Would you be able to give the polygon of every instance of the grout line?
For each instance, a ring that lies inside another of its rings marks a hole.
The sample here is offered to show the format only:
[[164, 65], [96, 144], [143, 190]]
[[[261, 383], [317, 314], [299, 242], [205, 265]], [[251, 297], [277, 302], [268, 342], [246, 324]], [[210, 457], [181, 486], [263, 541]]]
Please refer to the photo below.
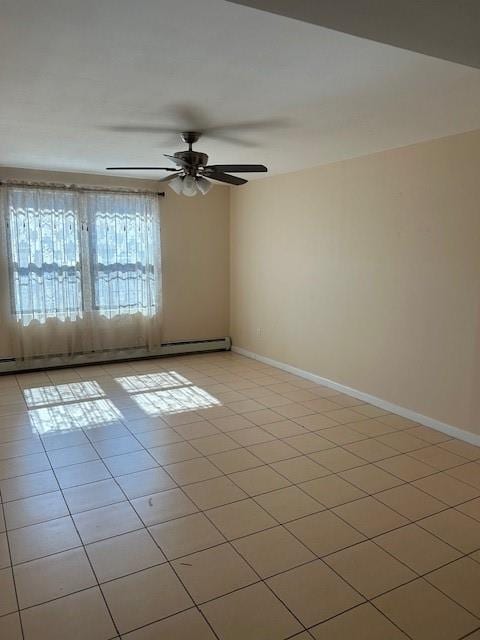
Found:
[[[134, 504], [129, 499], [122, 487], [114, 476], [114, 481], [128, 502], [130, 506], [136, 514], [143, 527], [144, 528], [139, 530], [145, 530], [154, 544], [160, 551], [173, 572], [184, 588], [193, 604], [196, 606], [195, 602], [189, 591], [181, 580], [171, 563], [153, 536], [143, 520], [140, 513], [135, 508]], [[109, 607], [99, 580], [89, 556], [87, 550], [84, 545], [84, 550], [96, 579], [101, 593], [111, 617], [115, 628], [119, 636], [120, 633], [111, 611]], [[207, 624], [211, 629], [215, 636], [215, 637], [219, 638], [202, 612], [197, 606], [197, 609], [205, 620]], [[77, 532], [83, 545], [83, 541], [79, 532]], [[72, 519], [76, 527], [75, 522], [72, 517]]]
[[[110, 616], [111, 620], [117, 636], [120, 636], [120, 633], [109, 606], [102, 591], [95, 571], [93, 565], [87, 552], [81, 536], [74, 518], [73, 517], [71, 511], [67, 502], [64, 495], [63, 490], [59, 487], [60, 492], [63, 500], [68, 511], [69, 516], [81, 544], [78, 548], [82, 547], [85, 556], [90, 567], [94, 577], [97, 583], [97, 587], [101, 595], [105, 605], [107, 611]], [[51, 464], [51, 469], [53, 473], [58, 484], [58, 479], [55, 470]]]
[[[4, 568], [9, 568], [10, 570], [15, 595], [15, 599], [17, 606], [17, 611], [15, 612], [9, 612], [0, 616], [0, 620], [4, 615], [10, 615], [13, 613], [17, 613], [19, 621], [22, 638], [24, 638], [23, 623], [19, 612], [20, 610], [19, 604], [18, 593], [15, 576], [14, 570], [14, 566], [12, 561], [11, 548], [8, 532], [5, 527], [5, 535], [7, 544], [7, 548], [10, 562], [10, 566]], [[3, 503], [0, 506], [2, 510], [2, 515], [5, 522], [6, 522], [5, 515], [5, 511]]]
[[[271, 463], [265, 463], [261, 465], [257, 465], [260, 467], [265, 466], [272, 468], [271, 465]], [[465, 462], [463, 462], [457, 466], [464, 466], [462, 465], [467, 464], [472, 461], [466, 459]], [[332, 475], [337, 475], [338, 477], [342, 477], [338, 475], [341, 472], [332, 472], [328, 474], [329, 476]], [[438, 473], [442, 473], [446, 470], [440, 470], [433, 473], [429, 475], [435, 475]], [[190, 443], [195, 449], [194, 443], [192, 443], [189, 441], [193, 439], [188, 439], [190, 440], [183, 440], [183, 442], [185, 442]], [[239, 449], [243, 449], [248, 451], [248, 448], [246, 447], [237, 447], [233, 450]], [[247, 496], [249, 497], [244, 499], [250, 499], [255, 501], [255, 497], [257, 496]], [[201, 454], [202, 456], [201, 460], [202, 459], [207, 459], [208, 461], [208, 456], [204, 454]], [[217, 477], [228, 477], [228, 474], [221, 472], [222, 475]], [[307, 455], [302, 452], [299, 452], [299, 456], [294, 456], [297, 458], [302, 456], [305, 455]], [[392, 432], [394, 433], [398, 431], [404, 431], [409, 429], [400, 429], [398, 430], [396, 429]], [[446, 510], [449, 508], [456, 508], [454, 507], [459, 505], [456, 505], [454, 506], [446, 505]], [[369, 461], [365, 461], [365, 466], [369, 464], [376, 464], [374, 463]], [[290, 486], [296, 486], [295, 483], [291, 483], [291, 482], [287, 477], [287, 479], [290, 483], [289, 487]], [[365, 416], [362, 416], [362, 420], [368, 420], [371, 419]], [[424, 447], [435, 446], [430, 443], [427, 443]], [[403, 484], [411, 484], [410, 482], [406, 482], [402, 479], [400, 478]], [[284, 438], [279, 438], [277, 437], [275, 441], [283, 441]], [[284, 418], [286, 417], [281, 416], [281, 420], [289, 420], [289, 418]], [[365, 497], [367, 496], [371, 496], [375, 495], [367, 492]], [[116, 475], [113, 479], [118, 485], [118, 481], [116, 480], [117, 476]], [[252, 427], [257, 426], [260, 428], [262, 428], [262, 426], [260, 425], [253, 425], [252, 423]], [[286, 528], [284, 523], [280, 523], [280, 526]], [[276, 489], [266, 492], [264, 493], [268, 493], [278, 490]], [[129, 432], [131, 433], [134, 438], [135, 436], [136, 435], [132, 432]], [[221, 432], [223, 433], [228, 436], [228, 432]], [[164, 468], [164, 465], [159, 465], [160, 468]], [[402, 452], [399, 452], [399, 453], [395, 455], [402, 455]], [[369, 436], [372, 438], [379, 437], [377, 436]], [[148, 451], [145, 446], [144, 448], [143, 445], [141, 446], [147, 451]], [[395, 556], [391, 556], [393, 557], [398, 561], [399, 561], [397, 557], [396, 559]], [[320, 504], [322, 503], [319, 503], [322, 508], [323, 511], [323, 505]], [[335, 444], [334, 442], [332, 445], [332, 449]], [[277, 472], [275, 473], [280, 473], [276, 470], [275, 469], [273, 470]], [[55, 475], [56, 478], [55, 470], [53, 470], [53, 472]], [[261, 403], [261, 399], [260, 399], [257, 401]], [[63, 492], [61, 488], [60, 489], [60, 490], [62, 493], [63, 496]], [[227, 542], [232, 546], [230, 541]], [[210, 422], [210, 419], [209, 421], [207, 417], [206, 420]], [[129, 424], [125, 425], [128, 429], [128, 425]], [[311, 431], [308, 431], [308, 433], [312, 433]], [[234, 480], [232, 481], [236, 484], [237, 484]], [[468, 500], [464, 502], [468, 502], [471, 500]], [[122, 488], [120, 486], [120, 488], [122, 491], [123, 492]], [[348, 524], [351, 526], [352, 526], [349, 522]], [[85, 548], [83, 544], [82, 542], [82, 546]], [[461, 559], [459, 558], [454, 561]], [[212, 463], [216, 466], [214, 462]], [[343, 577], [341, 578], [344, 580], [345, 580]], [[345, 426], [343, 425], [338, 425], [341, 426]], [[313, 433], [317, 433], [318, 432], [313, 432]], [[212, 455], [216, 455], [214, 454], [209, 454]], [[136, 472], [131, 472], [134, 473], [138, 473]], [[24, 474], [27, 475], [31, 475], [29, 474]], [[201, 481], [196, 481], [199, 482], [203, 482]], [[184, 486], [188, 486], [186, 485], [181, 485]], [[236, 414], [234, 415], [238, 415], [240, 414]], [[245, 428], [249, 428], [251, 427], [247, 427]], [[286, 437], [290, 437], [292, 436], [288, 436]], [[470, 486], [472, 485], [468, 485], [466, 486]], [[417, 488], [417, 489], [421, 491], [421, 490]], [[126, 499], [130, 502], [130, 500]], [[147, 529], [148, 531], [148, 527], [146, 527]], [[118, 535], [122, 535], [124, 534], [120, 534]], [[275, 518], [272, 519], [276, 520]], [[129, 453], [125, 454], [128, 455], [128, 454]], [[258, 467], [254, 467], [257, 468], [259, 468]], [[282, 475], [281, 472], [280, 475]], [[410, 523], [411, 522], [407, 523], [410, 524]], [[158, 543], [157, 546], [159, 546]], [[463, 556], [464, 558], [465, 556], [465, 555]], [[312, 562], [316, 560], [311, 561]], [[171, 562], [169, 561], [168, 561], [169, 563]], [[342, 448], [344, 447], [339, 447]], [[122, 455], [124, 454], [119, 454]], [[102, 461], [103, 463], [103, 458]], [[67, 465], [70, 466], [72, 465]], [[153, 467], [156, 468], [158, 467]], [[126, 474], [129, 475], [131, 474]], [[393, 475], [395, 474], [390, 474]], [[230, 479], [232, 480], [231, 477]], [[78, 485], [81, 486], [83, 485]], [[181, 490], [183, 491], [182, 488]], [[151, 494], [146, 494], [149, 495]], [[430, 494], [425, 494], [428, 495]], [[361, 499], [363, 498], [358, 498]], [[463, 514], [466, 515], [468, 514]], [[406, 526], [408, 525], [403, 525]], [[252, 534], [247, 534], [250, 535]], [[303, 542], [302, 545], [304, 544]], [[191, 554], [186, 554], [189, 555]], [[98, 578], [97, 581], [98, 583]], [[100, 582], [99, 585], [100, 587]], [[221, 594], [224, 595], [226, 594]], [[218, 596], [221, 597], [223, 596]], [[343, 408], [342, 406], [341, 408]], [[213, 422], [212, 424], [214, 424]], [[318, 435], [320, 435], [319, 433]], [[366, 437], [365, 439], [367, 439]], [[212, 462], [211, 460], [210, 462]], [[376, 466], [378, 465], [374, 465]], [[379, 468], [381, 468], [380, 466]], [[354, 486], [353, 484], [352, 486]], [[400, 486], [402, 486], [401, 484]], [[377, 493], [379, 493], [378, 491]], [[311, 495], [310, 497], [312, 497]], [[99, 508], [101, 508], [100, 506]], [[305, 517], [304, 515], [303, 517]], [[224, 542], [223, 544], [225, 544]], [[451, 544], [450, 546], [452, 546]], [[467, 555], [469, 554], [465, 554]], [[383, 613], [382, 615], [384, 615]], [[133, 508], [133, 505], [132, 506]], [[201, 511], [200, 512], [201, 514]], [[287, 530], [288, 532], [288, 529]], [[81, 538], [80, 539], [81, 541]]]
[[[362, 496], [337, 505], [333, 505], [332, 507], [328, 507], [324, 505], [317, 499], [313, 496], [304, 490], [300, 485], [304, 484], [307, 482], [313, 482], [316, 480], [333, 476], [337, 476], [357, 490], [363, 490], [353, 484], [338, 474], [344, 472], [335, 472], [331, 471], [326, 475], [306, 481], [302, 481], [297, 483], [293, 482], [286, 476], [285, 476], [270, 465], [273, 463], [263, 463], [247, 469], [239, 471], [252, 471], [261, 468], [265, 466], [269, 467], [271, 470], [285, 478], [291, 484], [288, 486], [295, 486], [304, 493], [317, 502], [318, 502], [322, 509], [332, 509], [342, 505], [358, 501], [363, 499], [367, 497], [374, 497], [379, 493], [383, 493], [384, 489], [374, 493], [363, 492], [366, 494]], [[18, 500], [24, 500], [30, 497], [34, 498], [43, 495], [57, 491], [61, 491], [63, 496], [63, 490], [69, 491], [67, 489], [83, 486], [86, 484], [94, 484], [97, 482], [102, 482], [105, 480], [113, 479], [114, 480], [118, 477], [123, 477], [150, 470], [160, 468], [166, 472], [171, 478], [175, 485], [169, 489], [165, 489], [154, 493], [159, 493], [170, 490], [176, 488], [180, 488], [200, 483], [212, 479], [212, 481], [216, 477], [198, 481], [197, 480], [179, 485], [177, 481], [169, 474], [165, 466], [157, 463], [157, 466], [152, 467], [148, 469], [143, 469], [126, 474], [118, 475], [103, 479], [79, 485], [75, 485], [74, 487], [60, 488], [53, 491], [49, 491], [24, 498], [19, 498]], [[461, 504], [465, 504], [471, 501], [473, 499], [468, 499], [464, 501], [453, 506], [449, 505], [445, 503], [445, 509], [439, 511], [424, 517], [416, 519], [411, 522], [417, 522], [432, 515], [436, 515], [436, 513], [440, 513], [447, 510], [460, 506]], [[216, 478], [222, 477], [226, 477], [235, 484], [241, 489], [243, 490], [239, 484], [232, 478], [230, 476], [237, 472], [226, 473], [219, 469], [219, 474]], [[281, 487], [277, 488], [251, 495], [247, 493], [246, 494], [247, 497], [253, 499], [260, 495], [265, 495], [279, 490], [283, 488], [289, 488], [287, 487]], [[105, 507], [106, 507], [116, 503], [112, 502], [104, 505], [92, 507], [92, 508], [83, 510], [75, 513], [82, 513], [88, 511]], [[29, 526], [34, 526], [34, 525], [49, 521], [49, 520], [43, 521], [32, 523], [32, 525], [24, 525], [24, 527], [18, 527], [15, 529], [22, 528]], [[429, 497], [436, 499], [432, 496], [431, 496], [417, 487], [413, 487], [417, 490], [423, 493]], [[397, 511], [389, 505], [383, 505], [398, 513], [403, 517], [405, 515]], [[461, 512], [464, 516], [468, 517], [474, 521], [478, 522], [468, 514]], [[411, 485], [413, 483], [402, 480], [402, 484], [397, 486], [403, 486], [403, 484], [407, 484]], [[231, 503], [238, 502], [242, 500], [247, 499], [242, 497], [237, 500], [232, 501]], [[235, 450], [245, 449], [248, 451], [245, 447], [239, 447]], [[295, 459], [303, 456], [299, 455], [289, 459]], [[430, 475], [436, 475], [442, 473], [444, 473], [440, 471]], [[148, 495], [153, 495], [148, 493], [143, 496], [138, 496], [138, 498], [147, 496]], [[369, 464], [375, 464], [371, 463], [366, 462], [368, 463], [360, 466], [369, 466]], [[199, 457], [192, 460], [198, 460], [203, 459]], [[55, 469], [51, 469], [54, 473], [56, 478]], [[207, 455], [202, 458], [208, 460]], [[17, 500], [9, 501], [7, 502], [16, 502]], [[98, 461], [104, 462], [103, 458]], [[130, 500], [127, 496], [125, 500]], [[50, 520], [58, 519], [56, 518], [51, 518]], [[185, 460], [187, 461], [182, 462], [189, 462], [189, 460]], [[74, 465], [66, 465], [69, 466], [76, 466]], [[129, 455], [127, 454], [120, 454], [123, 455]], [[67, 468], [66, 466], [61, 468]], [[443, 502], [440, 499], [439, 502]], [[63, 515], [58, 517], [64, 517]], [[13, 528], [9, 530], [14, 530]]]
[[476, 633], [480, 631], [480, 626], [475, 629], [471, 631], [470, 630], [467, 634], [462, 636], [459, 640], [468, 640], [469, 638], [473, 638], [473, 635]]
[[[206, 618], [201, 610], [200, 610], [190, 592], [179, 576], [172, 563], [168, 558], [163, 550], [145, 523], [141, 515], [130, 500], [116, 480], [115, 481], [127, 499], [131, 507], [137, 515], [145, 530], [148, 534], [150, 538], [162, 554], [166, 562], [184, 588], [190, 599], [213, 633], [218, 640], [220, 640], [210, 623]], [[100, 587], [103, 596], [103, 591]]]
[[[294, 486], [298, 488], [303, 489], [298, 486], [307, 482], [313, 482], [316, 480], [323, 480], [321, 479], [337, 475], [338, 476], [339, 474], [332, 472], [317, 478], [313, 478], [312, 480], [302, 481], [298, 483], [293, 482], [286, 476], [277, 470], [273, 468], [269, 464], [261, 465], [248, 469], [243, 471], [252, 471], [261, 468], [265, 466], [270, 467], [274, 472], [283, 477], [290, 483], [289, 486]], [[108, 478], [102, 479], [80, 484], [82, 485], [75, 485], [71, 487], [63, 488], [67, 491], [71, 488], [76, 488], [90, 484], [95, 484], [98, 482], [103, 482], [107, 480], [118, 478], [125, 477], [146, 471], [153, 470], [158, 468], [162, 468], [162, 464], [158, 467], [154, 467], [133, 472], [129, 474], [123, 474], [119, 476], [115, 476]], [[236, 484], [241, 488], [230, 475], [238, 472], [234, 472], [231, 474], [226, 474], [220, 471], [219, 475], [214, 477], [203, 480], [186, 483], [182, 483], [180, 486], [172, 477], [172, 481], [175, 483], [176, 487], [184, 487], [202, 483], [211, 480], [222, 477], [226, 477], [232, 481]], [[390, 490], [382, 490], [375, 492], [370, 493], [366, 492], [364, 496], [350, 500], [345, 503], [341, 503], [340, 505], [334, 505], [331, 507], [326, 507], [320, 503], [319, 504], [324, 508], [334, 508], [341, 505], [360, 500], [366, 497], [373, 497], [382, 492]], [[448, 509], [452, 509], [472, 501], [476, 498], [470, 499], [470, 498], [462, 502], [460, 502], [455, 505], [449, 505], [444, 502], [445, 509], [433, 513], [422, 517], [414, 521], [420, 520], [440, 512]], [[13, 502], [18, 502], [22, 500], [26, 500], [30, 498], [35, 498], [49, 493], [53, 493], [59, 491], [59, 489], [55, 489], [53, 490], [34, 495], [9, 501], [8, 500], [5, 504]], [[246, 495], [251, 498], [255, 498], [257, 496], [272, 493], [286, 487], [278, 487], [267, 491], [263, 491], [250, 495], [247, 493]], [[115, 504], [116, 500], [115, 502], [107, 503], [108, 504], [92, 507], [89, 509], [83, 509], [75, 513], [83, 512], [98, 508], [101, 508], [105, 506], [109, 506], [111, 504]], [[175, 487], [166, 488], [154, 493], [159, 493], [170, 490], [176, 488]], [[136, 496], [132, 499], [143, 497], [154, 494], [147, 493], [142, 495]], [[411, 484], [407, 482], [403, 482], [403, 483], [392, 488], [399, 488], [405, 484]], [[442, 501], [434, 497], [429, 494], [424, 494], [429, 497], [437, 500], [440, 502]], [[352, 484], [347, 480], [346, 480], [341, 476], [339, 476], [342, 480], [350, 484]], [[231, 501], [233, 502], [231, 503], [240, 501], [245, 498], [239, 498], [241, 499]], [[395, 510], [389, 505], [383, 505], [393, 510]], [[423, 493], [422, 489], [417, 488], [419, 487], [413, 487]], [[38, 524], [45, 521], [40, 522], [32, 523], [33, 525]], [[468, 514], [461, 512], [464, 515], [468, 517]], [[196, 458], [193, 460], [199, 460], [202, 458]], [[360, 489], [356, 486], [352, 485], [356, 489]], [[314, 497], [307, 493], [310, 498]], [[30, 525], [23, 525], [26, 526], [32, 526]], [[22, 527], [15, 527], [18, 528], [24, 528]], [[56, 519], [55, 517], [50, 519]], [[189, 462], [190, 460], [184, 461]], [[405, 516], [400, 513], [400, 515]]]
[[[306, 630], [306, 626], [301, 621], [288, 606], [287, 604], [283, 602], [266, 581], [257, 571], [255, 568], [242, 554], [233, 544], [232, 540], [226, 539], [226, 543], [228, 544], [235, 554], [239, 555], [243, 560], [259, 578], [259, 582], [263, 583], [272, 594], [274, 598], [280, 601], [290, 613], [299, 623], [304, 630]], [[210, 518], [206, 512], [202, 512], [204, 516], [208, 519], [214, 528], [224, 537], [223, 532], [218, 527], [214, 521]], [[211, 601], [218, 599], [237, 591], [250, 587], [251, 585], [247, 585], [217, 597], [210, 600]], [[241, 537], [247, 537], [253, 534], [248, 534]], [[201, 603], [203, 605], [210, 601], [208, 601]], [[271, 516], [274, 521], [277, 520], [272, 516]], [[187, 557], [193, 554], [187, 554]], [[252, 584], [259, 584], [256, 582]], [[296, 633], [292, 635], [297, 635]]]

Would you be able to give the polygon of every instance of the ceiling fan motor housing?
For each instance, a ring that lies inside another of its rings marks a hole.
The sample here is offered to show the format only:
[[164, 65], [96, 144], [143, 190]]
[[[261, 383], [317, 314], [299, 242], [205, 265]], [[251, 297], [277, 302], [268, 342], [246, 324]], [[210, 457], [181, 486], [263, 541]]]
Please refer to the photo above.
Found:
[[194, 175], [198, 168], [206, 166], [208, 163], [208, 155], [197, 151], [188, 150], [186, 151], [174, 152], [174, 156], [186, 162], [190, 167], [184, 167], [185, 173], [189, 174]]

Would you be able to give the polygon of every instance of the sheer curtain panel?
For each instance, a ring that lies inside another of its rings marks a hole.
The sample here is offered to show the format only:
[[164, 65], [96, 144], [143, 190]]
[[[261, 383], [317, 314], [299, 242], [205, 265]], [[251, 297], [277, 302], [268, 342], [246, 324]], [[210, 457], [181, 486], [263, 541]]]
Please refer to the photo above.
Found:
[[9, 329], [11, 348], [14, 356], [23, 359], [36, 356], [55, 355], [69, 356], [87, 352], [135, 348], [153, 349], [161, 344], [161, 279], [160, 232], [158, 200], [156, 195], [35, 187], [5, 186], [2, 195], [3, 208], [1, 238], [3, 257], [0, 270], [4, 292], [0, 299], [4, 323]]

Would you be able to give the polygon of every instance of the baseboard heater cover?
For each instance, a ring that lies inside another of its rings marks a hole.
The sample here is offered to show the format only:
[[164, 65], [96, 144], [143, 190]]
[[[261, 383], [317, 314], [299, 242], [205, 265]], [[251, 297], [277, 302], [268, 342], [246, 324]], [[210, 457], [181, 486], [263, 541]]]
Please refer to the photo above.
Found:
[[58, 368], [62, 368], [92, 364], [103, 364], [133, 360], [163, 357], [177, 355], [184, 355], [196, 353], [220, 351], [227, 351], [231, 349], [231, 340], [229, 336], [222, 338], [171, 342], [165, 343], [155, 350], [148, 350], [140, 348], [126, 348], [75, 354], [67, 357], [59, 355], [40, 356], [23, 361], [12, 358], [0, 360], [0, 374], [4, 374]]

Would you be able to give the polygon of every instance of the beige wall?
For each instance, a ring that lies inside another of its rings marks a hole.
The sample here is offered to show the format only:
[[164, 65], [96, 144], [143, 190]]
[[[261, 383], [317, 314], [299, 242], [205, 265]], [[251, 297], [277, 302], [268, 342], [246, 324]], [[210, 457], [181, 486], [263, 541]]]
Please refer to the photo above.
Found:
[[443, 422], [480, 434], [480, 132], [472, 132], [296, 173], [257, 180], [240, 189], [231, 189], [231, 331], [234, 344], [262, 355], [281, 361], [368, 393]]
[[[163, 293], [163, 342], [222, 337], [229, 335], [229, 188], [215, 186], [206, 196], [191, 198], [179, 196], [166, 186], [154, 181], [116, 178], [107, 176], [38, 171], [0, 167], [0, 180], [10, 178], [71, 183], [102, 186], [121, 186], [166, 192], [166, 197], [161, 199], [161, 226]], [[10, 356], [4, 332], [0, 332], [0, 357]]]
[[[219, 337], [229, 334], [229, 289], [232, 336], [238, 346], [312, 372], [480, 435], [480, 132], [473, 132], [287, 175], [261, 179], [231, 191], [217, 186], [206, 197], [189, 199], [175, 195], [165, 184], [166, 198], [161, 201], [162, 248], [165, 341]], [[0, 177], [154, 189], [159, 183], [93, 175], [57, 173], [0, 168]], [[0, 331], [0, 356], [8, 356], [8, 349]], [[229, 216], [231, 284], [229, 288]]]

